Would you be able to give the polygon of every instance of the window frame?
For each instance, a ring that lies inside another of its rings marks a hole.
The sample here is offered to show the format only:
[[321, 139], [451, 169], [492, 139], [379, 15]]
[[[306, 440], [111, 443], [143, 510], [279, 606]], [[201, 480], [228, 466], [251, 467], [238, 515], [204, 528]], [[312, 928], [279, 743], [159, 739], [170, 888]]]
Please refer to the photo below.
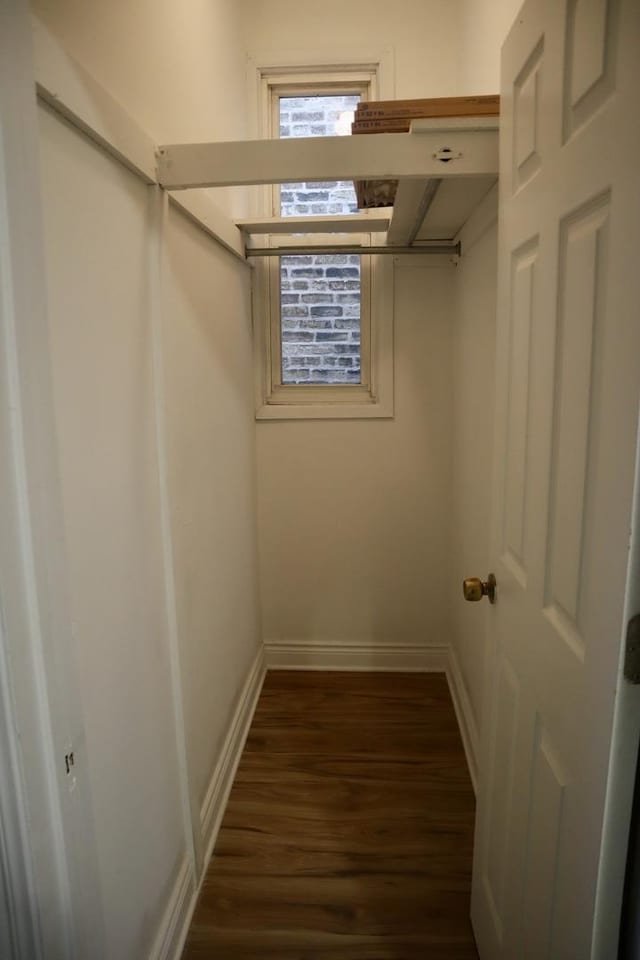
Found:
[[[267, 266], [269, 273], [269, 315], [277, 317], [277, 323], [269, 323], [270, 343], [269, 348], [271, 368], [269, 372], [271, 392], [274, 398], [272, 403], [301, 403], [333, 401], [370, 402], [373, 386], [371, 382], [371, 341], [372, 337], [371, 320], [371, 256], [360, 255], [360, 359], [361, 383], [322, 384], [306, 383], [287, 384], [282, 382], [281, 352], [282, 348], [280, 289], [280, 257], [270, 258]], [[357, 234], [348, 236], [348, 242], [370, 246], [370, 234]], [[314, 236], [304, 235], [294, 238], [296, 243], [303, 247], [318, 241]], [[284, 245], [291, 242], [291, 235], [275, 237], [272, 246]], [[334, 389], [337, 396], [331, 396]]]
[[[279, 100], [283, 98], [290, 97], [345, 95], [360, 94], [361, 100], [370, 99], [370, 83], [363, 79], [348, 80], [342, 83], [333, 78], [321, 82], [307, 78], [303, 82], [295, 83], [287, 82], [281, 79], [269, 84], [269, 115], [267, 127], [267, 138], [279, 138], [280, 122]], [[280, 216], [280, 202], [281, 184], [274, 184], [269, 188], [271, 193], [270, 216]]]
[[[283, 384], [281, 362], [280, 257], [260, 258], [253, 271], [253, 306], [256, 415], [257, 420], [391, 418], [393, 414], [393, 258], [361, 255], [361, 297], [360, 312], [361, 334], [361, 383], [317, 384], [303, 383]], [[370, 99], [377, 94], [377, 72], [375, 68], [333, 68], [324, 70], [286, 68], [281, 71], [268, 71], [261, 75], [262, 133], [268, 137], [279, 135], [280, 124], [279, 100], [284, 97], [359, 93], [362, 99]], [[368, 233], [355, 235], [289, 234], [268, 235], [264, 237], [265, 245], [272, 247], [289, 245], [303, 246], [322, 243], [371, 245], [376, 235]], [[261, 188], [260, 206], [265, 216], [280, 216], [280, 184]]]

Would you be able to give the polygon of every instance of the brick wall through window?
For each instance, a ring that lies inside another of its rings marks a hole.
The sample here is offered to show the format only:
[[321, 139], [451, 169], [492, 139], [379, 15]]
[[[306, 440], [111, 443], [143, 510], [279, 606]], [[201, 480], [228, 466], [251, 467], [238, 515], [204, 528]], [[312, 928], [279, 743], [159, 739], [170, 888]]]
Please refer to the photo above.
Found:
[[[361, 302], [360, 257], [356, 255], [318, 255], [282, 257], [280, 270], [282, 347], [282, 383], [336, 384], [361, 382], [360, 344], [360, 306]], [[352, 114], [360, 99], [359, 95], [284, 97], [279, 98], [280, 137], [328, 136], [349, 133]], [[358, 210], [355, 193], [351, 182], [309, 182], [282, 184], [280, 192], [280, 216], [349, 214]]]

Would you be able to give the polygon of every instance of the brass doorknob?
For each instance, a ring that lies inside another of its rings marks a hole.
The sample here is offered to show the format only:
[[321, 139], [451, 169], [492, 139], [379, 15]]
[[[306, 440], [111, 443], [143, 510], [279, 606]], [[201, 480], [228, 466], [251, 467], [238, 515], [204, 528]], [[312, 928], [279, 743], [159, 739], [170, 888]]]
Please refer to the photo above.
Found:
[[480, 601], [484, 596], [488, 597], [490, 603], [494, 605], [496, 598], [496, 579], [494, 574], [490, 573], [486, 581], [480, 579], [475, 577], [467, 578], [463, 581], [463, 592], [465, 600], [472, 602]]

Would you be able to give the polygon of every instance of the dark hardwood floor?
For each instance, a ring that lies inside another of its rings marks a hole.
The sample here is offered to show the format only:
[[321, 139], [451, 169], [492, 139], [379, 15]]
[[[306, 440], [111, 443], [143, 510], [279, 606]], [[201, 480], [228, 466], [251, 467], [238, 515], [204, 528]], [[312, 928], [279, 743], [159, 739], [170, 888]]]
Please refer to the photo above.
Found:
[[473, 834], [474, 798], [452, 704], [444, 674], [270, 672], [267, 676], [189, 934], [182, 960], [325, 960], [478, 960], [468, 917]]

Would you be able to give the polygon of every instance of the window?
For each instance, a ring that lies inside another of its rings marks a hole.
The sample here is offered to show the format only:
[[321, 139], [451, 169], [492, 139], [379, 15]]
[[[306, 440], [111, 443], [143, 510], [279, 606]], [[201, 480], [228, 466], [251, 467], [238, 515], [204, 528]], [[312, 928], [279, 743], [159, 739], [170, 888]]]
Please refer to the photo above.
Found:
[[[272, 235], [270, 245], [303, 248], [294, 254], [267, 258], [256, 267], [254, 308], [257, 347], [257, 415], [259, 419], [314, 417], [392, 416], [392, 311], [389, 301], [391, 264], [376, 263], [382, 259], [339, 250], [345, 243], [369, 246], [372, 235], [288, 235]], [[292, 82], [284, 78], [270, 80], [265, 101], [270, 135], [284, 137], [349, 135], [355, 104], [369, 93], [371, 80], [329, 78]], [[352, 182], [287, 183], [268, 189], [269, 214], [280, 217], [324, 215], [331, 216], [357, 212], [357, 202]], [[305, 246], [315, 245], [328, 240], [334, 248], [326, 253], [302, 252]]]
[[[293, 256], [280, 258], [280, 290], [281, 366], [282, 384], [298, 383], [321, 384], [350, 383], [361, 384], [361, 256], [352, 254], [313, 254], [309, 256]], [[321, 93], [292, 96], [274, 95], [275, 122], [282, 138], [305, 136], [332, 136], [349, 133], [355, 109], [362, 94], [354, 93]], [[276, 192], [275, 215], [283, 216], [348, 214], [358, 212], [355, 191], [352, 182], [311, 182], [284, 184]]]
[[279, 301], [275, 306], [280, 315], [281, 384], [311, 384], [362, 383], [362, 348], [361, 309], [362, 305], [361, 258], [358, 254], [314, 254], [307, 256], [288, 256], [280, 258]]

